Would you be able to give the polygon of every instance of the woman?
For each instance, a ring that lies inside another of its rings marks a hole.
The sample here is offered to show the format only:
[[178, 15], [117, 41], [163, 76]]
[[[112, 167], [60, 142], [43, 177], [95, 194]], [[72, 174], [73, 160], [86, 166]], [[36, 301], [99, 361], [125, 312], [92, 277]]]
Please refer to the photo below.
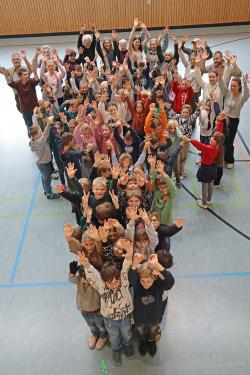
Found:
[[[244, 103], [248, 100], [249, 96], [249, 89], [247, 85], [248, 79], [248, 75], [244, 74], [242, 79], [243, 83], [243, 88], [240, 78], [234, 78], [231, 80], [230, 89], [226, 87], [226, 86], [222, 79], [219, 79], [219, 87], [225, 98], [224, 101], [224, 110], [227, 115], [227, 129], [225, 137], [225, 156], [224, 158], [227, 168], [230, 169], [234, 168], [234, 147], [233, 145], [240, 119], [240, 113]], [[227, 65], [226, 69], [230, 69], [230, 65]]]
[[[142, 50], [143, 50], [147, 43], [150, 39], [150, 35], [145, 25], [137, 18], [135, 18], [134, 21], [134, 25], [131, 31], [129, 38], [129, 45], [128, 49], [129, 53], [129, 57], [131, 61], [132, 67], [133, 69], [137, 67], [140, 62], [144, 61]], [[146, 33], [145, 34], [145, 38], [142, 43], [140, 37], [135, 36], [136, 29], [137, 27], [141, 27], [142, 32]]]
[[[43, 81], [51, 86], [53, 90], [53, 94], [54, 94], [60, 106], [63, 102], [63, 101], [62, 81], [66, 74], [66, 70], [65, 69], [61, 64], [59, 60], [57, 55], [53, 55], [53, 60], [48, 60], [48, 61], [43, 58], [40, 71], [40, 77]], [[45, 63], [46, 65], [48, 71], [45, 74]], [[58, 73], [56, 70], [56, 64], [58, 68]]]

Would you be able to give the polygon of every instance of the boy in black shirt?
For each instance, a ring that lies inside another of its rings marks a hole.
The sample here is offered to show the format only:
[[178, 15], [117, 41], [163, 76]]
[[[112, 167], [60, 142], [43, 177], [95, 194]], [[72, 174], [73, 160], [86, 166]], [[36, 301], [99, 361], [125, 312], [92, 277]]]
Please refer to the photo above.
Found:
[[139, 347], [139, 351], [142, 356], [146, 354], [147, 350], [151, 356], [155, 356], [157, 349], [156, 342], [160, 340], [161, 333], [159, 323], [161, 318], [162, 304], [162, 295], [164, 290], [168, 290], [172, 288], [174, 284], [174, 278], [171, 273], [165, 270], [158, 261], [157, 254], [152, 254], [147, 262], [139, 265], [143, 258], [139, 253], [134, 254], [133, 262], [128, 274], [130, 284], [132, 284], [134, 291], [134, 316], [135, 326], [138, 333], [140, 342]]

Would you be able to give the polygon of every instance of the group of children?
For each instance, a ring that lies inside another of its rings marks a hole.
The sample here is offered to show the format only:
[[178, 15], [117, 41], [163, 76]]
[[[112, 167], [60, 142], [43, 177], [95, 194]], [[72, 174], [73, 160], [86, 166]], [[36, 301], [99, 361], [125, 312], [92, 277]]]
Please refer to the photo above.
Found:
[[[202, 184], [202, 198], [197, 199], [197, 204], [205, 209], [211, 204], [213, 189], [221, 183], [224, 162], [229, 169], [234, 167], [233, 144], [239, 122], [241, 108], [249, 96], [247, 75], [240, 79], [242, 74], [237, 64], [237, 57], [226, 50], [224, 59], [221, 51], [212, 52], [205, 40], [193, 39], [191, 48], [185, 48], [188, 34], [178, 41], [176, 35], [172, 35], [174, 51], [168, 49], [169, 29], [165, 28], [157, 38], [151, 38], [145, 24], [136, 17], [128, 42], [113, 31], [112, 38], [107, 38], [100, 42], [100, 34], [93, 23], [91, 32], [86, 32], [85, 26], [81, 27], [77, 44], [78, 54], [73, 49], [67, 49], [64, 58], [60, 60], [57, 50], [48, 46], [37, 47], [31, 64], [24, 51], [12, 55], [13, 68], [0, 70], [14, 91], [17, 107], [22, 114], [27, 126], [31, 149], [37, 154], [37, 165], [41, 173], [44, 192], [47, 199], [63, 198], [71, 202], [77, 225], [65, 224], [64, 233], [69, 248], [78, 258], [69, 264], [69, 281], [77, 285], [77, 305], [91, 332], [88, 343], [90, 349], [102, 349], [107, 342], [111, 344], [113, 364], [121, 365], [122, 349], [129, 360], [135, 356], [132, 333], [138, 336], [138, 347], [140, 355], [155, 355], [161, 334], [160, 326], [167, 303], [166, 291], [174, 286], [174, 276], [167, 270], [173, 266], [173, 258], [170, 251], [170, 238], [181, 230], [184, 224], [183, 217], [173, 221], [172, 209], [177, 190], [182, 187], [181, 180], [186, 177], [185, 164], [188, 157], [190, 143], [201, 152], [197, 177]], [[190, 137], [197, 121], [200, 127], [200, 142]], [[40, 84], [42, 88], [42, 100], [38, 101], [35, 87]], [[60, 178], [60, 182], [52, 192], [51, 177]], [[179, 57], [184, 66], [185, 72], [182, 77], [178, 69]], [[135, 35], [137, 27], [141, 29], [140, 36]], [[27, 66], [21, 66], [21, 55]], [[209, 81], [202, 78], [207, 72]], [[214, 63], [206, 62], [213, 57]], [[36, 72], [40, 67], [40, 78]], [[29, 78], [32, 71], [35, 78]]]

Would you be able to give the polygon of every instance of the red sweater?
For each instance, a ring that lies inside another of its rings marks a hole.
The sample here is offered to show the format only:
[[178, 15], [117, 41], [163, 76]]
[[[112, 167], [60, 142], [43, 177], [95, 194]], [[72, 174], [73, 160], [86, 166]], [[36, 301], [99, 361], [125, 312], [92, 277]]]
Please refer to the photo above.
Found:
[[195, 148], [196, 146], [196, 148], [201, 151], [201, 163], [206, 165], [210, 165], [215, 163], [217, 159], [219, 152], [219, 148], [215, 147], [211, 145], [206, 145], [196, 140], [192, 139], [191, 142]]
[[31, 113], [38, 103], [38, 100], [35, 86], [39, 84], [39, 80], [34, 80], [36, 79], [30, 78], [25, 85], [22, 84], [20, 80], [16, 81], [9, 82], [9, 86], [16, 89], [17, 91], [20, 103], [20, 110], [23, 114], [23, 112], [27, 112]]
[[176, 96], [174, 102], [174, 107], [173, 105], [174, 112], [180, 114], [181, 112], [182, 106], [185, 104], [191, 104], [191, 100], [193, 95], [194, 95], [194, 92], [191, 86], [186, 90], [184, 91], [182, 90], [180, 84], [179, 86], [178, 82], [174, 81], [172, 87], [172, 89]]

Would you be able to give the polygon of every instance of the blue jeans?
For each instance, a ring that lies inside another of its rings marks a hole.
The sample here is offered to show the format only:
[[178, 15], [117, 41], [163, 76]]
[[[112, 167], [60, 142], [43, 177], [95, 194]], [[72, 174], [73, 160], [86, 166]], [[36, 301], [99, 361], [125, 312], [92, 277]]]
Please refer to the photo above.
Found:
[[126, 317], [120, 320], [112, 320], [104, 317], [104, 322], [106, 330], [108, 333], [108, 337], [111, 344], [111, 347], [113, 351], [120, 351], [123, 345], [126, 346], [130, 346], [132, 343], [132, 338], [131, 323], [130, 316], [126, 316]]
[[28, 112], [22, 112], [22, 115], [25, 123], [27, 127], [27, 128], [31, 127], [33, 123], [32, 120], [33, 113], [31, 112], [32, 113]]
[[91, 331], [92, 335], [99, 338], [100, 337], [102, 337], [103, 338], [107, 336], [107, 333], [104, 324], [104, 320], [103, 316], [99, 313], [92, 313], [81, 311], [81, 313]]
[[38, 169], [40, 170], [41, 174], [42, 183], [44, 191], [47, 196], [52, 194], [51, 177], [51, 175], [53, 171], [51, 164], [51, 162], [43, 164], [37, 162]]

